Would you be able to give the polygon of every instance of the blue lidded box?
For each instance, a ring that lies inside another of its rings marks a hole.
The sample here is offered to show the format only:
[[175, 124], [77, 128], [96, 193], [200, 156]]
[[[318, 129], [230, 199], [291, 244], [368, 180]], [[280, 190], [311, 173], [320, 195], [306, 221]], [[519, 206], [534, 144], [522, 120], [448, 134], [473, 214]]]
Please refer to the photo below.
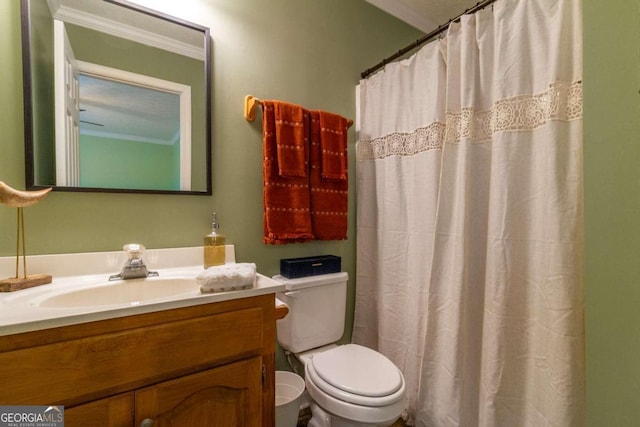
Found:
[[341, 271], [341, 257], [333, 255], [324, 255], [318, 256], [296, 258], [280, 259], [280, 275], [281, 275], [289, 279], [332, 273], [336, 273]]

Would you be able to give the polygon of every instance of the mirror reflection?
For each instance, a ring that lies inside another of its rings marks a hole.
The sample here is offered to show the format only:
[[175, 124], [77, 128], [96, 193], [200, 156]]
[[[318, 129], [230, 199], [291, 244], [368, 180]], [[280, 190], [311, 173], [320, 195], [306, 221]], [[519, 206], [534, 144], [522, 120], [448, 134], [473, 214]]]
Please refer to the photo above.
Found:
[[25, 74], [25, 116], [27, 187], [51, 186], [68, 191], [117, 191], [210, 194], [210, 127], [209, 36], [208, 29], [117, 0], [22, 0]]

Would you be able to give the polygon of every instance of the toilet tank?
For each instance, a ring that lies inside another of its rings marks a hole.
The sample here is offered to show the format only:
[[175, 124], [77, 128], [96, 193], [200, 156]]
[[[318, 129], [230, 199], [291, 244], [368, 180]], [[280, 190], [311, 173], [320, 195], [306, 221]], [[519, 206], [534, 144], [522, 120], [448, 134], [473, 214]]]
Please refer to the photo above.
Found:
[[347, 272], [341, 272], [294, 279], [288, 279], [280, 275], [272, 277], [285, 285], [285, 291], [277, 294], [276, 297], [289, 306], [289, 313], [282, 319], [276, 321], [278, 341], [283, 348], [292, 352], [297, 353], [332, 343], [340, 339], [343, 336], [346, 306], [346, 293], [348, 277]]

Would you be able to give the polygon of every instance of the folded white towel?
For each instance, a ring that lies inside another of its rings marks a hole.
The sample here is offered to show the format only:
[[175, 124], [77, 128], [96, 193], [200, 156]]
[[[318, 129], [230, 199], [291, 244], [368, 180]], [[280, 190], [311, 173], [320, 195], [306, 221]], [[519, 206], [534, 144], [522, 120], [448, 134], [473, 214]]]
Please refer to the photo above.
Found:
[[202, 293], [208, 293], [229, 291], [247, 289], [253, 287], [256, 279], [256, 265], [253, 263], [233, 263], [223, 265], [210, 267], [199, 274], [196, 278], [196, 280], [200, 287]]

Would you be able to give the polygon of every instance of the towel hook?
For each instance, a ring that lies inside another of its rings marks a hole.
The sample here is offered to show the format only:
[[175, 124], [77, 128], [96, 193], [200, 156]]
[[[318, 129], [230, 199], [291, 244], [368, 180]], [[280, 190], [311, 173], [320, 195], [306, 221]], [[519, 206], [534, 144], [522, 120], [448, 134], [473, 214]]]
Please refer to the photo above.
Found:
[[251, 95], [246, 95], [244, 102], [244, 116], [247, 121], [253, 122], [255, 119], [255, 109], [257, 104], [262, 104], [261, 100]]

